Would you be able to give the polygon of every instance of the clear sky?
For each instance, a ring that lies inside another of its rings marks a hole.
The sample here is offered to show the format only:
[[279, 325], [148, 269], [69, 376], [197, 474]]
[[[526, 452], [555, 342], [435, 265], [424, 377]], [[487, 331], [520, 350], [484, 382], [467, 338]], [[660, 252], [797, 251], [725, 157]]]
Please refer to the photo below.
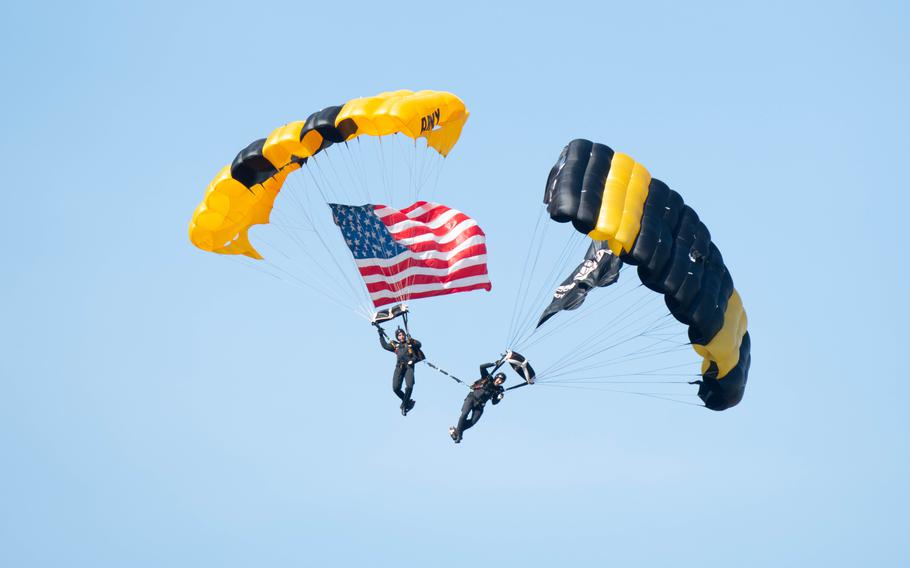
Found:
[[[908, 434], [906, 234], [910, 20], [904, 3], [567, 3], [517, 3], [21, 2], [6, 6], [0, 24], [4, 221], [0, 227], [6, 258], [0, 285], [0, 563], [4, 566], [594, 566], [900, 566], [908, 559]], [[527, 388], [513, 392], [455, 447], [445, 434], [461, 405], [462, 389], [420, 366], [414, 413], [402, 419], [389, 386], [392, 362], [368, 325], [300, 289], [191, 246], [185, 227], [209, 180], [247, 143], [327, 105], [396, 88], [452, 90], [473, 113], [442, 174], [438, 193], [476, 218], [488, 232], [493, 291], [420, 303], [418, 335], [441, 365], [463, 376], [500, 352], [546, 174], [565, 142], [584, 136], [629, 153], [686, 197], [711, 229], [746, 303], [753, 340], [753, 369], [744, 402], [723, 413], [616, 393]]]

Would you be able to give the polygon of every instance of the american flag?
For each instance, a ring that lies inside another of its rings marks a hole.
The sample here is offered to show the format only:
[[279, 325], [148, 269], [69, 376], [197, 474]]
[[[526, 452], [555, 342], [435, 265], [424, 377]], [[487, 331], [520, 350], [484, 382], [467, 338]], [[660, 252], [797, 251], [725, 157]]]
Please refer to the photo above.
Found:
[[351, 251], [375, 307], [406, 300], [482, 289], [491, 290], [491, 284], [487, 273], [485, 235], [474, 219], [459, 211], [437, 203], [418, 201], [403, 210], [399, 210], [383, 205], [371, 205], [355, 206], [331, 204], [334, 219]]

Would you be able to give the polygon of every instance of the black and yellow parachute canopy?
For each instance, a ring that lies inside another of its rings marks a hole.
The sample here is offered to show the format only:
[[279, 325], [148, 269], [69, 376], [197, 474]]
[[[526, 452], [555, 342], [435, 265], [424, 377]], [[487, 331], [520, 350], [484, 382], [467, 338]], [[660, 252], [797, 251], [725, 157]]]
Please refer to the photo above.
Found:
[[629, 156], [588, 140], [579, 139], [570, 141], [549, 173], [543, 201], [552, 220], [559, 222], [571, 222], [576, 229], [596, 241], [603, 241], [624, 263], [636, 266], [642, 283], [662, 295], [672, 315], [687, 327], [690, 343], [703, 360], [701, 371], [703, 379], [698, 393], [709, 409], [722, 410], [738, 403], [743, 395], [751, 361], [751, 345], [743, 304], [718, 247], [712, 242], [710, 232], [692, 208], [685, 204], [681, 195], [650, 175], [647, 169]]
[[445, 157], [457, 142], [469, 114], [463, 102], [451, 93], [425, 90], [416, 92], [401, 90], [370, 97], [353, 99], [342, 105], [329, 107], [310, 115], [306, 120], [289, 123], [274, 130], [266, 138], [255, 141], [238, 153], [233, 162], [218, 173], [209, 185], [189, 224], [189, 237], [192, 243], [201, 249], [222, 254], [241, 254], [257, 259], [262, 258], [249, 241], [248, 232], [251, 225], [268, 223], [274, 201], [288, 175], [318, 153], [334, 144], [346, 142], [362, 135], [377, 136], [400, 134], [413, 139], [424, 138], [428, 147]]

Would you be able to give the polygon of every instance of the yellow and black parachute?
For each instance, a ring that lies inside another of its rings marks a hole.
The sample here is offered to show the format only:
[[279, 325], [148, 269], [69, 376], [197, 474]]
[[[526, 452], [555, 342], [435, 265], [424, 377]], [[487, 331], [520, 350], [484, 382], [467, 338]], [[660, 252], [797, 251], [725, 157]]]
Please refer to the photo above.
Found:
[[268, 223], [275, 199], [288, 175], [302, 166], [307, 160], [334, 144], [343, 143], [363, 135], [376, 136], [400, 134], [413, 139], [424, 138], [428, 147], [445, 157], [456, 143], [469, 114], [463, 102], [451, 93], [425, 90], [416, 92], [401, 90], [370, 97], [353, 99], [339, 106], [331, 106], [310, 115], [306, 120], [289, 123], [272, 131], [267, 138], [257, 140], [238, 153], [232, 163], [221, 170], [208, 186], [203, 200], [196, 209], [189, 224], [189, 237], [192, 243], [201, 249], [222, 254], [244, 255], [258, 259], [262, 257], [249, 241], [248, 232], [252, 225]]
[[576, 230], [606, 244], [623, 263], [636, 266], [641, 282], [650, 289], [664, 295], [665, 303], [676, 320], [688, 326], [689, 341], [703, 360], [698, 395], [709, 409], [724, 410], [737, 404], [743, 396], [750, 365], [750, 341], [745, 310], [718, 248], [712, 241], [709, 231], [693, 209], [684, 203], [682, 197], [626, 154], [616, 152], [604, 145], [577, 138], [567, 145], [550, 171], [543, 200], [551, 219], [561, 223], [571, 222]]

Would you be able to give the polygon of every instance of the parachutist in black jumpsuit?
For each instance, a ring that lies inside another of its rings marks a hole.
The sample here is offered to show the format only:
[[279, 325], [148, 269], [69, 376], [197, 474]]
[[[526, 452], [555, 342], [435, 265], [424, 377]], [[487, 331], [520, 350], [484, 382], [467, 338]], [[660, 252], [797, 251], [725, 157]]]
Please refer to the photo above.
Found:
[[[406, 415], [413, 407], [416, 402], [410, 398], [414, 385], [414, 364], [421, 360], [418, 355], [422, 344], [416, 339], [408, 338], [403, 330], [398, 329], [396, 333], [396, 341], [387, 341], [384, 333], [380, 328], [379, 335], [381, 346], [385, 349], [396, 354], [397, 361], [393, 376], [392, 385], [393, 391], [401, 401], [401, 407], [402, 415]], [[402, 380], [405, 385], [405, 391], [401, 390]]]
[[474, 426], [483, 414], [484, 407], [487, 401], [491, 400], [494, 405], [498, 404], [504, 396], [504, 388], [501, 386], [505, 380], [505, 374], [497, 373], [495, 377], [490, 375], [488, 369], [496, 366], [496, 363], [489, 363], [480, 366], [481, 378], [473, 383], [470, 387], [471, 391], [465, 399], [457, 425], [450, 428], [450, 435], [456, 443], [460, 443], [464, 430]]

